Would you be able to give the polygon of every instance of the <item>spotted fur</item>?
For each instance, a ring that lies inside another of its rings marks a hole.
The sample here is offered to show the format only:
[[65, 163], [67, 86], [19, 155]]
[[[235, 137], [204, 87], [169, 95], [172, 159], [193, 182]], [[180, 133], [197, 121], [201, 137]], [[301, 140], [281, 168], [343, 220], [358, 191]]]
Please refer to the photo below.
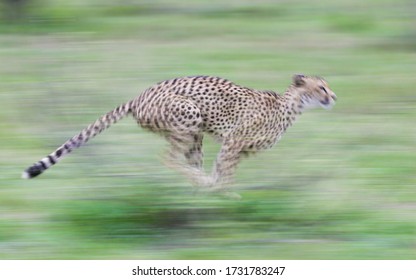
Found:
[[[52, 153], [24, 171], [22, 178], [31, 178], [37, 176], [56, 163], [67, 154], [74, 150], [105, 129], [125, 116], [131, 114], [143, 128], [163, 135], [170, 144], [170, 150], [166, 158], [166, 163], [185, 174], [197, 185], [222, 187], [229, 182], [242, 156], [272, 147], [281, 137], [286, 130], [306, 108], [320, 106], [328, 108], [335, 104], [336, 97], [322, 78], [299, 75], [294, 75], [292, 84], [288, 88], [283, 96], [271, 91], [262, 91], [243, 87], [223, 78], [207, 76], [182, 77], [164, 81], [149, 88], [136, 98], [120, 106], [103, 116], [66, 142]], [[207, 177], [202, 168], [203, 162], [202, 143], [204, 133], [212, 135], [222, 144], [211, 175]]]

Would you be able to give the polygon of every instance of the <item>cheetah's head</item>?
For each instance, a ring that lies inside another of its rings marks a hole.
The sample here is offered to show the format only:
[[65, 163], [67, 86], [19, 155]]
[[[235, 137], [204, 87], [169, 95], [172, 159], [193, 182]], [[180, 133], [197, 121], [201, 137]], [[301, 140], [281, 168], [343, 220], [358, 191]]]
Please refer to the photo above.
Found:
[[326, 109], [330, 109], [334, 105], [337, 98], [335, 94], [329, 87], [326, 81], [319, 77], [299, 75], [295, 75], [293, 78], [293, 85], [296, 89], [300, 96], [300, 100], [305, 107], [315, 107], [320, 106]]

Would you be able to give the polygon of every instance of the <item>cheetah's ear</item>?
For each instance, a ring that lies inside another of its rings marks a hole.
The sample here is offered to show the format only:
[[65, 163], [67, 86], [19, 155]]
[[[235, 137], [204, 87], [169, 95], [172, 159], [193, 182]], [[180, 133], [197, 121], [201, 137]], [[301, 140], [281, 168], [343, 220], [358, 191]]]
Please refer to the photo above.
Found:
[[305, 76], [302, 74], [297, 74], [293, 76], [293, 84], [296, 86], [301, 86], [305, 84]]

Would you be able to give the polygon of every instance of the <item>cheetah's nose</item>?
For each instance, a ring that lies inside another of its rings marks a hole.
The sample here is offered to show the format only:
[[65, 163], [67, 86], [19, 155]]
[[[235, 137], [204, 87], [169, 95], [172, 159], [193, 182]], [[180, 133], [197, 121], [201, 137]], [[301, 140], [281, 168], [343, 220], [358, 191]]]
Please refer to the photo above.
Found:
[[331, 97], [335, 102], [337, 100], [337, 96], [334, 94], [332, 94]]

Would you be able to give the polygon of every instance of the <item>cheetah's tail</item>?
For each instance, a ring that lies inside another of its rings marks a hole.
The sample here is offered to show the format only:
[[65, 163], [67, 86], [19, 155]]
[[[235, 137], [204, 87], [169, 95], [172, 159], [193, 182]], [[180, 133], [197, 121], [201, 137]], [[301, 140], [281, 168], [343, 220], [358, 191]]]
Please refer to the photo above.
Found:
[[68, 140], [61, 146], [53, 152], [33, 165], [27, 169], [22, 173], [22, 178], [29, 179], [37, 176], [55, 164], [66, 155], [70, 153], [74, 149], [79, 147], [84, 144], [92, 138], [106, 129], [111, 125], [115, 123], [130, 113], [133, 101], [131, 101], [122, 105], [102, 116], [93, 123], [84, 129], [77, 135]]

